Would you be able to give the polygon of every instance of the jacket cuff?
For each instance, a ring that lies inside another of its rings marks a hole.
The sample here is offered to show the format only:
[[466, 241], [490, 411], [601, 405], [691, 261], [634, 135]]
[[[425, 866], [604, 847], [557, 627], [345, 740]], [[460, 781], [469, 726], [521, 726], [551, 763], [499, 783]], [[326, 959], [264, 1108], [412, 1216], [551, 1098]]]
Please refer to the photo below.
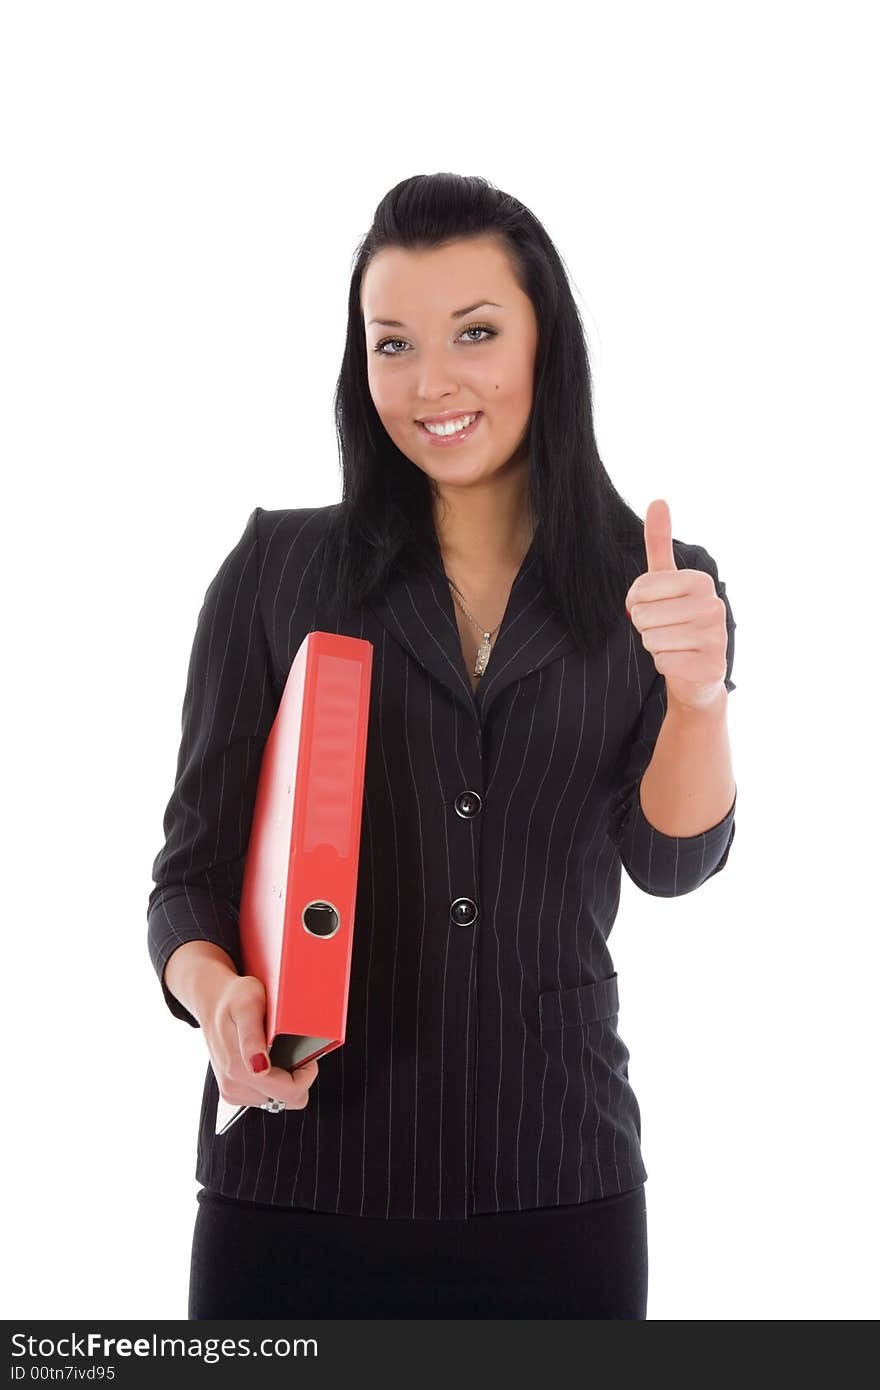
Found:
[[632, 881], [643, 891], [654, 896], [677, 897], [693, 891], [725, 866], [735, 835], [736, 795], [728, 812], [715, 826], [693, 836], [677, 837], [664, 834], [648, 821], [642, 809], [637, 784], [619, 824], [615, 837], [623, 865]]

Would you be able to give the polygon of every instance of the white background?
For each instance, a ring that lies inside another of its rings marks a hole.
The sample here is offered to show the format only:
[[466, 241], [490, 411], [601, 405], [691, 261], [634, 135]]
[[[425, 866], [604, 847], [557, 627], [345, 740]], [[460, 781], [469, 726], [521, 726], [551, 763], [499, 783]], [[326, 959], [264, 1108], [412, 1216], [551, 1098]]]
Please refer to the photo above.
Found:
[[2, 1150], [8, 1318], [185, 1318], [195, 1191], [195, 1139], [206, 1053], [202, 1035], [168, 1014], [146, 951], [146, 904], [175, 769], [186, 667], [203, 593], [254, 509], [328, 504], [341, 495], [331, 403], [342, 352], [352, 256], [383, 193], [415, 172], [479, 173], [525, 202], [546, 225], [570, 272], [593, 355], [599, 447], [614, 482], [641, 515], [655, 496], [669, 500], [674, 534], [715, 556], [738, 623], [730, 725], [738, 792], [737, 837], [727, 868], [695, 893], [670, 901], [645, 896], [627, 879], [612, 941], [648, 1173], [651, 1319], [861, 1319], [877, 1317], [877, 666], [878, 271], [876, 50], [870, 4], [700, 3], [561, 5], [325, 6], [117, 2], [4, 5], [0, 38], [4, 669], [6, 1135]]

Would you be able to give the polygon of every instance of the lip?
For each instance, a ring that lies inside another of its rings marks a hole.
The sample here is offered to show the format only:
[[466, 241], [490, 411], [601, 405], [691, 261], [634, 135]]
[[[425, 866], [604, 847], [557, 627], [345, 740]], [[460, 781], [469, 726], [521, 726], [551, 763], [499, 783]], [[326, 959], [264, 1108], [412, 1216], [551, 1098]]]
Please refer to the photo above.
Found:
[[417, 417], [416, 423], [441, 424], [449, 420], [461, 418], [466, 415], [482, 413], [472, 410], [460, 409], [456, 411], [450, 410], [434, 415], [423, 417]]
[[[432, 435], [419, 420], [416, 426], [421, 429], [428, 443], [434, 448], [451, 448], [460, 447], [470, 439], [478, 429], [483, 417], [483, 412], [463, 412], [467, 414], [475, 413], [476, 417], [471, 424], [459, 432], [446, 436]], [[460, 418], [458, 415], [446, 418]]]

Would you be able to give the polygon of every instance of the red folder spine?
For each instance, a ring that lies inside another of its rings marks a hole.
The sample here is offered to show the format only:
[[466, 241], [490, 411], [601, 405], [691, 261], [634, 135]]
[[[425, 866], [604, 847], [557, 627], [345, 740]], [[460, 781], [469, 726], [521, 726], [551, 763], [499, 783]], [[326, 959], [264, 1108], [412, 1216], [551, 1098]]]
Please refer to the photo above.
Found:
[[315, 630], [305, 638], [292, 665], [279, 709], [264, 751], [242, 891], [240, 930], [244, 969], [264, 981], [267, 998], [266, 1031], [273, 1063], [292, 1067], [344, 1043], [353, 938], [373, 645], [360, 639]]

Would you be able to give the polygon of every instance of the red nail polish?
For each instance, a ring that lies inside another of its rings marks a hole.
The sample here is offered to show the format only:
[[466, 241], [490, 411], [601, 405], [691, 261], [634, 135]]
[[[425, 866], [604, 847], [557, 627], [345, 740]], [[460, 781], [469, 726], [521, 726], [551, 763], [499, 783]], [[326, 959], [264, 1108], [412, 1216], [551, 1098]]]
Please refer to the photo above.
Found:
[[251, 1067], [254, 1072], [261, 1072], [267, 1069], [270, 1064], [264, 1053], [259, 1053], [253, 1055], [250, 1059], [250, 1063]]

